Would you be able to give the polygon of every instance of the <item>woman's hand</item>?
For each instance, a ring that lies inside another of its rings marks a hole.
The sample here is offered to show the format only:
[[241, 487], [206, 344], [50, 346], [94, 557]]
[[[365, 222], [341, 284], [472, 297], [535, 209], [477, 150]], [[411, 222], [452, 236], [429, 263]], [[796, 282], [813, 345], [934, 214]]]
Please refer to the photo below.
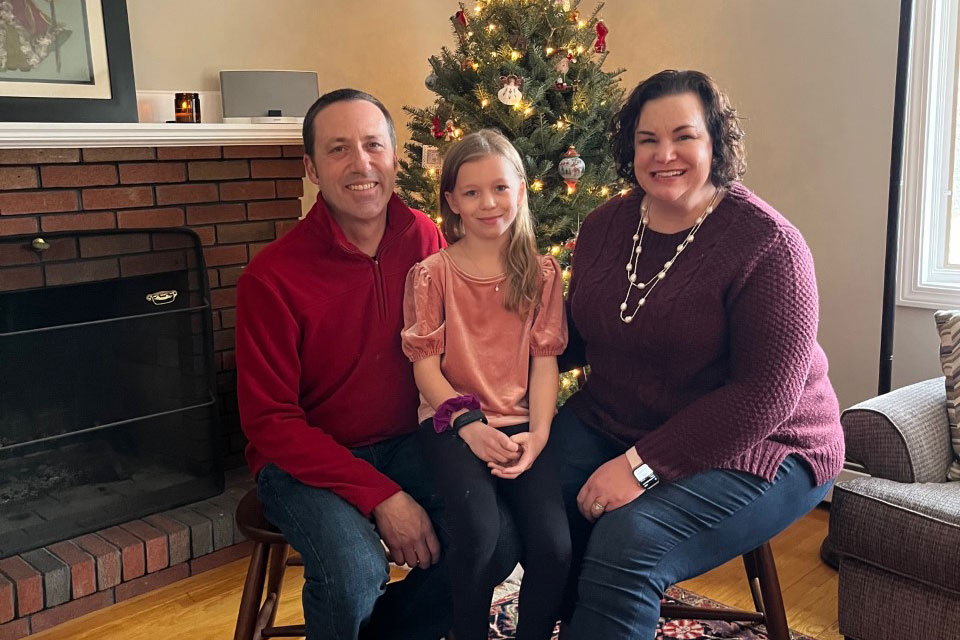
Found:
[[506, 464], [515, 462], [518, 458], [520, 453], [520, 445], [512, 440], [500, 430], [485, 424], [479, 421], [475, 421], [459, 429], [458, 436], [465, 441], [475, 455], [480, 459], [488, 463]]
[[604, 513], [617, 509], [639, 497], [644, 491], [634, 478], [630, 464], [624, 453], [605, 463], [595, 470], [578, 493], [577, 500], [579, 511], [589, 522], [594, 522]]
[[530, 467], [542, 451], [546, 444], [547, 438], [536, 433], [526, 432], [520, 432], [509, 438], [520, 446], [520, 456], [512, 465], [506, 466], [492, 462], [487, 462], [492, 474], [497, 477], [505, 479], [515, 479]]

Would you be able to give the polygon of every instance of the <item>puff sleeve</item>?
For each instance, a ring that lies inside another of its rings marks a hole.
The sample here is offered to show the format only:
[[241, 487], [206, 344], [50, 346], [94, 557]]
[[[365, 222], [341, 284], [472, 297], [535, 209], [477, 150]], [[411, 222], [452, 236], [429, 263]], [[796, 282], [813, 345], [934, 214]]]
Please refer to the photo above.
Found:
[[411, 268], [407, 276], [403, 303], [404, 327], [401, 333], [401, 341], [404, 354], [412, 362], [443, 353], [445, 345], [445, 324], [443, 294], [428, 270], [421, 262]]
[[544, 255], [541, 259], [542, 287], [540, 303], [534, 312], [534, 317], [531, 331], [530, 350], [531, 356], [555, 356], [561, 354], [566, 346], [568, 337], [564, 305], [562, 270], [554, 257]]

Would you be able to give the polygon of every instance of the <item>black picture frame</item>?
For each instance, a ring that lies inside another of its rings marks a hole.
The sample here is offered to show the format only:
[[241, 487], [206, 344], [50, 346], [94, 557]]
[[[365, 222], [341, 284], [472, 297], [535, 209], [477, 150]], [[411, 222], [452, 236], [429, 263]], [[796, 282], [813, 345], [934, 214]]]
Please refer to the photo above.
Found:
[[110, 122], [117, 123], [138, 122], [138, 116], [126, 0], [101, 0], [104, 28], [104, 36], [107, 55], [112, 97], [107, 99], [14, 97], [2, 97], [2, 84], [0, 84], [0, 121], [13, 122]]

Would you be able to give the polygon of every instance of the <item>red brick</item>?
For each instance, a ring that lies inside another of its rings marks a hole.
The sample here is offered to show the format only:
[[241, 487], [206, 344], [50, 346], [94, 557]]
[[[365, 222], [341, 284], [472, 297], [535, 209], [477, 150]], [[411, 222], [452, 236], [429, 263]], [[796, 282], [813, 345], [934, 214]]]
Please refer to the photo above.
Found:
[[236, 306], [236, 287], [231, 288], [219, 288], [211, 291], [211, 305], [213, 309], [219, 309]]
[[235, 337], [234, 330], [230, 329], [214, 331], [214, 349], [217, 351], [231, 350], [235, 348]]
[[9, 190], [38, 188], [37, 172], [35, 168], [31, 166], [22, 166], [20, 167], [6, 167], [0, 168], [0, 190]]
[[72, 598], [77, 599], [96, 592], [96, 568], [93, 556], [83, 551], [71, 542], [65, 541], [48, 546], [47, 550], [54, 554], [70, 566]]
[[23, 241], [15, 244], [11, 243], [0, 243], [0, 266], [16, 266], [34, 264], [40, 261], [39, 256], [29, 242]]
[[35, 233], [37, 230], [37, 221], [35, 217], [15, 217], [11, 218], [0, 218], [0, 236], [5, 236]]
[[216, 269], [207, 269], [208, 286], [212, 289], [221, 286], [218, 270]]
[[144, 544], [139, 538], [119, 527], [115, 526], [97, 532], [98, 535], [120, 549], [122, 560], [122, 576], [124, 582], [144, 575], [145, 571]]
[[167, 539], [166, 534], [141, 520], [136, 520], [119, 526], [143, 541], [146, 555], [146, 573], [152, 573], [169, 567]]
[[184, 213], [182, 208], [156, 208], [125, 211], [117, 212], [119, 228], [175, 227], [184, 225]]
[[301, 204], [299, 200], [286, 199], [288, 200], [273, 200], [261, 202], [251, 202], [247, 204], [247, 209], [248, 219], [253, 220], [290, 218], [299, 218], [302, 214]]
[[304, 185], [303, 180], [276, 180], [277, 196], [280, 198], [301, 198], [304, 193]]
[[216, 331], [222, 329], [222, 326], [220, 317], [219, 312], [213, 312], [211, 315], [211, 325], [213, 330]]
[[304, 145], [283, 145], [283, 153], [284, 157], [296, 157], [301, 158], [304, 154]]
[[0, 291], [9, 291], [41, 287], [43, 286], [43, 277], [41, 269], [38, 265], [31, 267], [21, 267], [7, 268], [0, 270]]
[[194, 559], [190, 561], [191, 569], [191, 575], [195, 575], [203, 572], [249, 556], [252, 552], [253, 542], [248, 540], [244, 542], [223, 548], [212, 553]]
[[167, 185], [160, 185], [156, 187], [156, 199], [158, 205], [205, 202], [218, 202], [219, 196], [216, 183], [201, 183], [199, 184]]
[[0, 215], [78, 211], [77, 191], [36, 191], [34, 192], [16, 192], [0, 193]]
[[205, 227], [193, 227], [192, 229], [197, 233], [201, 240], [201, 244], [204, 246], [211, 246], [216, 244], [215, 228], [212, 226], [207, 226]]
[[54, 627], [68, 621], [107, 607], [114, 604], [114, 591], [102, 591], [43, 611], [32, 616], [30, 621], [33, 634], [38, 633]]
[[249, 169], [248, 162], [244, 160], [232, 160], [230, 161], [210, 161], [206, 162], [200, 161], [188, 163], [188, 170], [190, 181], [209, 180], [218, 180], [241, 179], [249, 177]]
[[58, 163], [75, 163], [80, 161], [80, 149], [1, 149], [0, 154], [0, 165], [16, 165]]
[[227, 267], [219, 269], [219, 278], [221, 286], [234, 286], [242, 273], [243, 273], [244, 266], [236, 266], [234, 267]]
[[107, 209], [130, 208], [149, 206], [153, 204], [153, 191], [151, 187], [143, 186], [139, 187], [121, 187], [98, 189], [83, 189], [82, 194], [83, 207], [87, 210], [98, 209]]
[[18, 618], [43, 609], [43, 592], [42, 577], [40, 573], [17, 555], [0, 560], [0, 571], [14, 586]]
[[191, 558], [190, 539], [190, 531], [189, 527], [173, 519], [160, 514], [155, 514], [144, 518], [147, 523], [164, 532], [168, 540], [169, 560], [171, 567], [186, 562]]
[[115, 590], [115, 598], [118, 603], [171, 584], [190, 576], [190, 565], [187, 561], [156, 573], [144, 576], [117, 586]]
[[176, 146], [172, 147], [157, 147], [157, 160], [180, 160], [203, 159], [217, 159], [221, 158], [221, 148], [218, 146]]
[[120, 181], [124, 184], [148, 184], [182, 182], [186, 180], [186, 168], [183, 162], [157, 162], [155, 163], [141, 163], [119, 164]]
[[83, 230], [95, 230], [116, 228], [116, 216], [114, 212], [94, 212], [88, 213], [57, 215], [41, 215], [41, 227], [43, 231], [48, 232]]
[[250, 172], [252, 178], [290, 178], [303, 177], [305, 174], [305, 168], [301, 159], [296, 159], [260, 160], [252, 160]]
[[129, 234], [82, 236], [79, 238], [80, 248], [80, 256], [84, 258], [126, 254], [146, 252], [151, 250], [149, 234], [135, 234]]
[[49, 247], [38, 254], [42, 262], [47, 262], [69, 260], [75, 259], [79, 256], [76, 238], [70, 237], [51, 237], [47, 239]]
[[247, 263], [247, 247], [244, 245], [235, 245], [231, 246], [220, 246], [204, 248], [204, 256], [207, 267], [214, 266]]
[[236, 203], [234, 204], [223, 204], [196, 206], [187, 206], [186, 211], [187, 223], [191, 225], [225, 222], [243, 221], [245, 217], [245, 212], [243, 204]]
[[272, 199], [276, 198], [276, 191], [274, 181], [241, 181], [243, 182], [221, 183], [220, 188], [221, 201], [253, 200]]
[[222, 357], [221, 366], [217, 371], [228, 371], [236, 369], [236, 362], [235, 351], [226, 351], [221, 354]]
[[87, 148], [83, 149], [83, 158], [84, 162], [113, 162], [132, 161], [153, 160], [155, 157], [155, 149], [151, 147], [105, 147], [103, 148]]
[[278, 158], [282, 157], [282, 150], [280, 146], [276, 145], [236, 145], [232, 146], [225, 146], [223, 149], [223, 158]]
[[275, 222], [275, 237], [279, 239], [294, 228], [299, 222], [298, 220], [284, 220]]
[[45, 266], [46, 278], [46, 285], [55, 286], [110, 279], [119, 277], [119, 272], [117, 260], [113, 258], [97, 260], [89, 260], [81, 262], [61, 263], [50, 264]]
[[98, 536], [93, 534], [88, 534], [74, 539], [70, 541], [83, 550], [91, 554], [95, 558], [97, 577], [97, 588], [101, 591], [115, 586], [121, 582], [121, 554], [119, 549]]
[[220, 224], [216, 226], [218, 242], [222, 244], [231, 244], [274, 239], [274, 226], [272, 222], [267, 221], [242, 224]]
[[106, 165], [89, 164], [85, 165], [61, 165], [41, 166], [40, 171], [43, 188], [62, 187], [107, 186], [117, 184], [117, 171], [115, 165]]
[[156, 252], [132, 256], [125, 256], [120, 258], [121, 277], [127, 277], [149, 274], [179, 271], [186, 270], [188, 262], [187, 255], [183, 249], [164, 252]]
[[253, 243], [249, 244], [249, 259], [251, 260], [262, 250], [268, 246], [271, 242], [262, 242], [258, 243]]
[[0, 640], [19, 640], [26, 637], [31, 634], [29, 623], [29, 618], [21, 618], [6, 624], [0, 624]]
[[221, 320], [221, 324], [223, 328], [231, 328], [235, 327], [236, 323], [236, 309], [224, 309], [220, 311]]
[[14, 618], [15, 614], [15, 600], [14, 583], [2, 575], [0, 575], [0, 624], [8, 622]]

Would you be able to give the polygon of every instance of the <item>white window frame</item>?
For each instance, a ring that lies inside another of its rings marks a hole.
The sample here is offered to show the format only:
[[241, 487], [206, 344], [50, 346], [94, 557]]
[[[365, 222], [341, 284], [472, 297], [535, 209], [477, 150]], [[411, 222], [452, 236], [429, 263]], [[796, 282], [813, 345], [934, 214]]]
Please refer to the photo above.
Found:
[[951, 202], [953, 150], [956, 102], [955, 86], [958, 60], [957, 41], [958, 0], [917, 0], [914, 4], [913, 33], [905, 115], [904, 150], [901, 198], [897, 304], [935, 309], [960, 307], [960, 269], [947, 266], [947, 233]]

